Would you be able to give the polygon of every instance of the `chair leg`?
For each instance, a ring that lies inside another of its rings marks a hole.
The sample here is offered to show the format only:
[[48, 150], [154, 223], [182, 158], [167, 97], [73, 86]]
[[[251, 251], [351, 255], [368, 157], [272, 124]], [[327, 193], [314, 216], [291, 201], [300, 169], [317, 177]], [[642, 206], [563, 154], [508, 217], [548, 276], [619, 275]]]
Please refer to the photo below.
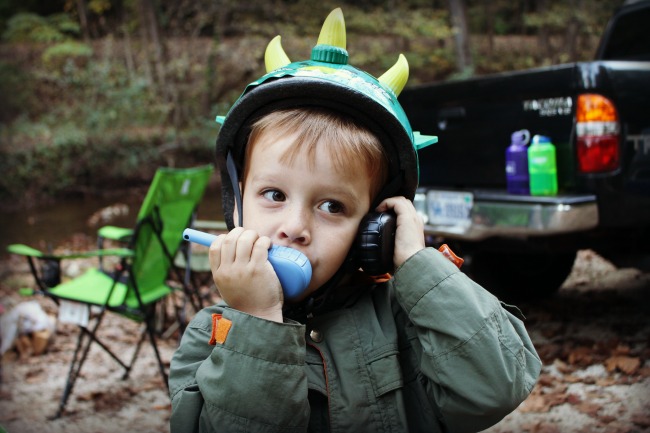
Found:
[[135, 362], [140, 350], [142, 344], [147, 336], [148, 336], [156, 357], [163, 382], [168, 390], [168, 377], [157, 346], [156, 339], [156, 332], [154, 319], [155, 313], [155, 308], [152, 308], [145, 319], [145, 328], [142, 333], [135, 350], [128, 368], [122, 378], [123, 380], [127, 379], [131, 369]]
[[[56, 419], [61, 417], [64, 411], [82, 367], [86, 359], [93, 340], [93, 334], [97, 329], [101, 320], [101, 315], [97, 320], [92, 333], [82, 326], [79, 326], [79, 335], [70, 366], [68, 375], [62, 396], [61, 397], [58, 410], [50, 419]], [[83, 345], [83, 341], [86, 334], [88, 334], [85, 346]], [[79, 355], [81, 351], [81, 357]], [[82, 346], [84, 346], [82, 351]]]
[[146, 320], [146, 331], [149, 337], [150, 342], [155, 353], [159, 368], [161, 376], [163, 380], [164, 385], [169, 391], [168, 377], [157, 346], [155, 335], [155, 330], [153, 324], [153, 317], [148, 317]]
[[140, 351], [141, 346], [144, 341], [146, 337], [147, 328], [145, 328], [141, 334], [140, 338], [136, 346], [130, 362], [128, 366], [128, 367], [125, 368], [125, 372], [123, 376], [122, 377], [123, 381], [127, 379]]
[[78, 337], [77, 343], [70, 366], [69, 371], [63, 393], [60, 400], [59, 405], [57, 412], [53, 415], [48, 418], [51, 420], [57, 419], [61, 417], [73, 388], [78, 372], [75, 367], [76, 365], [76, 361], [82, 345], [84, 334], [81, 330]]

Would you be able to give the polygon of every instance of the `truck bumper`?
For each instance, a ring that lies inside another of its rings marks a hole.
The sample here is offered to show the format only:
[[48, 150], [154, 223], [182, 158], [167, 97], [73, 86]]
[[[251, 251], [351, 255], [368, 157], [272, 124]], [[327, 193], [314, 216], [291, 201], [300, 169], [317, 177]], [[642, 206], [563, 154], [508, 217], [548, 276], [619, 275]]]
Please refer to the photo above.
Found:
[[[440, 218], [441, 206], [447, 205], [441, 197], [441, 191], [422, 188], [417, 191], [414, 203], [425, 222], [425, 234], [470, 241], [478, 241], [491, 237], [510, 237], [547, 236], [588, 230], [598, 226], [598, 211], [595, 195], [560, 195], [550, 197], [513, 195], [501, 190], [479, 190], [461, 193], [465, 195], [462, 202], [472, 202], [464, 206], [464, 211], [455, 210], [451, 213], [459, 218]], [[444, 193], [459, 194], [456, 192], [448, 191]]]

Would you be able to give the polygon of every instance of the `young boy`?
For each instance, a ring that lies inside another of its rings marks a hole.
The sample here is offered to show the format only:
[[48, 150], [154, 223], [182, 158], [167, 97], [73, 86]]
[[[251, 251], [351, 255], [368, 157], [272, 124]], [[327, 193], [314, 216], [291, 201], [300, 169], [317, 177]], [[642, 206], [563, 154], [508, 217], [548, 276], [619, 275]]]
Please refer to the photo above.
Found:
[[[243, 431], [248, 432], [353, 432], [480, 431], [496, 423], [528, 396], [542, 366], [522, 323], [503, 308], [497, 299], [464, 275], [451, 261], [434, 249], [425, 248], [422, 221], [412, 204], [418, 177], [416, 149], [428, 139], [412, 132], [396, 98], [405, 82], [403, 60], [377, 80], [347, 65], [342, 14], [337, 8], [328, 18], [309, 62], [290, 63], [275, 39], [267, 50], [267, 69], [272, 71], [249, 87], [225, 118], [216, 146], [222, 173], [225, 217], [232, 230], [212, 243], [210, 257], [213, 276], [224, 302], [199, 312], [187, 329], [170, 366], [171, 432]], [[364, 215], [373, 210], [395, 212], [394, 276], [383, 280], [360, 272], [355, 239]], [[267, 259], [271, 244], [293, 247], [308, 256], [314, 274], [304, 294], [285, 300], [280, 283]]]

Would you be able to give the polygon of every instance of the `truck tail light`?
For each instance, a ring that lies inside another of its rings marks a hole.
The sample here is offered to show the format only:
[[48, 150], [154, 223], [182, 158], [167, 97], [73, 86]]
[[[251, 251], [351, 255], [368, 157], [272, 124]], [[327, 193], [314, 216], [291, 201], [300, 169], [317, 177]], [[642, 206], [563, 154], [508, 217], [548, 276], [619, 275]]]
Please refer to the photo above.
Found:
[[612, 101], [602, 95], [592, 94], [583, 94], [578, 96], [576, 115], [577, 157], [579, 171], [583, 173], [592, 173], [612, 171], [618, 168], [620, 161], [619, 120], [617, 112]]

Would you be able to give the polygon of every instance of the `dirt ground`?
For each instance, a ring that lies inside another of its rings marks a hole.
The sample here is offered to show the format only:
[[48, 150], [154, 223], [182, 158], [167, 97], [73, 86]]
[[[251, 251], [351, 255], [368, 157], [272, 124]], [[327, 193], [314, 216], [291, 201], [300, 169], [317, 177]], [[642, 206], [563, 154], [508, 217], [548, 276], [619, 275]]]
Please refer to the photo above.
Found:
[[[520, 432], [540, 433], [575, 432], [629, 433], [650, 431], [650, 275], [633, 268], [617, 268], [593, 252], [586, 250], [580, 252], [572, 273], [556, 296], [548, 300], [519, 304], [527, 318], [526, 325], [544, 362], [541, 378], [529, 398], [501, 422], [487, 431], [493, 433]], [[122, 380], [122, 371], [115, 362], [98, 349], [92, 349], [64, 416], [56, 420], [47, 420], [56, 411], [75, 342], [75, 326], [58, 324], [54, 339], [44, 354], [19, 358], [14, 350], [3, 357], [0, 393], [0, 425], [9, 433], [54, 432], [164, 432], [169, 430], [170, 403], [150, 346], [145, 344], [129, 379]], [[22, 261], [5, 257], [0, 263], [0, 300], [7, 306], [23, 300], [15, 294], [16, 288], [31, 284], [28, 269]], [[108, 318], [105, 339], [126, 358], [130, 354], [140, 328], [135, 323], [113, 316]], [[168, 364], [177, 343], [174, 337], [159, 342], [163, 360]], [[38, 299], [44, 310], [55, 315], [57, 310], [51, 300]]]

